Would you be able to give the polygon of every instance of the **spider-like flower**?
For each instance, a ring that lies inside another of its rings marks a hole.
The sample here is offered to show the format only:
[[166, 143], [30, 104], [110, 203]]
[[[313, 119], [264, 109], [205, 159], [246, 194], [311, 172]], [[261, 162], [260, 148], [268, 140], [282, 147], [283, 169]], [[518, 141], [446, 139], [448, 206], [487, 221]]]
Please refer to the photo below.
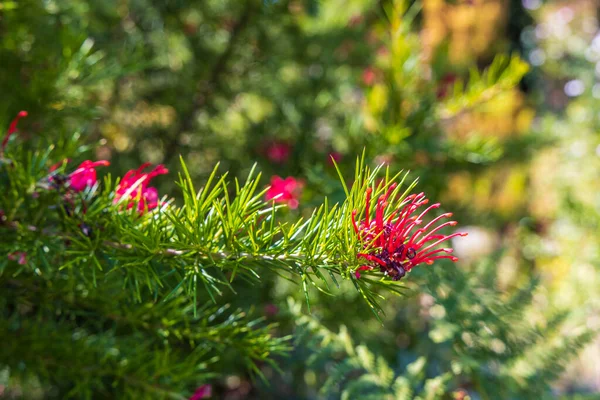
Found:
[[157, 165], [151, 172], [141, 172], [151, 164], [149, 163], [144, 163], [136, 170], [131, 170], [127, 172], [119, 183], [116, 189], [114, 202], [118, 203], [123, 196], [127, 196], [130, 200], [127, 204], [127, 209], [130, 209], [137, 205], [138, 212], [143, 213], [146, 209], [150, 210], [158, 206], [158, 192], [156, 188], [148, 186], [151, 179], [159, 175], [168, 173], [168, 169], [161, 165]]
[[111, 164], [105, 160], [101, 160], [93, 162], [88, 159], [80, 164], [78, 168], [69, 175], [70, 188], [77, 192], [80, 192], [91, 186], [95, 185], [97, 181], [96, 167], [101, 166], [108, 166]]
[[440, 207], [439, 203], [432, 204], [419, 213], [416, 211], [429, 203], [423, 193], [407, 195], [397, 209], [387, 213], [387, 209], [391, 201], [390, 197], [397, 185], [395, 183], [390, 185], [386, 193], [378, 198], [375, 209], [375, 217], [371, 219], [371, 212], [370, 208], [372, 189], [368, 188], [366, 192], [366, 206], [364, 220], [356, 222], [357, 209], [351, 214], [355, 233], [364, 245], [364, 250], [356, 256], [369, 261], [367, 265], [360, 266], [355, 272], [356, 277], [360, 278], [360, 271], [372, 270], [378, 266], [381, 272], [395, 280], [399, 280], [416, 265], [423, 263], [430, 265], [437, 259], [450, 259], [457, 262], [457, 257], [451, 255], [453, 249], [448, 247], [438, 248], [439, 245], [454, 237], [467, 235], [466, 233], [440, 234], [440, 230], [448, 226], [454, 226], [458, 223], [454, 221], [440, 222], [451, 217], [453, 213], [444, 213], [434, 218], [427, 224], [423, 225], [423, 217], [430, 211]]
[[100, 166], [108, 166], [110, 165], [109, 161], [103, 160], [95, 161], [87, 160], [81, 163], [72, 173], [67, 176], [60, 174], [56, 174], [55, 171], [63, 165], [69, 162], [68, 158], [51, 166], [48, 171], [52, 173], [49, 180], [53, 187], [58, 188], [63, 184], [68, 183], [68, 188], [76, 192], [84, 191], [86, 188], [94, 186], [97, 182], [97, 177], [96, 168]]

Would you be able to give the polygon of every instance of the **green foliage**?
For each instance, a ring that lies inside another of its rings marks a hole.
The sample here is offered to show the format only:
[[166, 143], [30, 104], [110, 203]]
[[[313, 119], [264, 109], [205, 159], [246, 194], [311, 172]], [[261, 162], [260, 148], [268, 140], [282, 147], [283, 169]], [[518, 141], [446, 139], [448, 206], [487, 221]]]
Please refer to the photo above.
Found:
[[[386, 185], [374, 185], [381, 167], [370, 170], [362, 161], [357, 164], [353, 187], [343, 189], [349, 194], [346, 202], [329, 207], [327, 200], [308, 217], [289, 224], [277, 222], [275, 216], [278, 207], [274, 202], [263, 200], [266, 189], [258, 191], [259, 175], [254, 179], [252, 170], [243, 186], [235, 179], [234, 195], [230, 195], [226, 174], [217, 179], [216, 167], [204, 187], [197, 192], [183, 161], [179, 185], [183, 192], [183, 204], [180, 208], [172, 202], [164, 202], [159, 211], [140, 216], [136, 208], [124, 212], [124, 204], [140, 182], [130, 188], [119, 201], [115, 201], [114, 195], [117, 182], [106, 179], [103, 190], [97, 185], [81, 193], [64, 193], [52, 186], [47, 168], [49, 153], [31, 153], [18, 150], [14, 161], [10, 151], [6, 154], [7, 162], [2, 170], [6, 195], [0, 202], [2, 209], [11, 210], [5, 217], [2, 228], [6, 238], [6, 254], [17, 250], [39, 255], [44, 274], [54, 274], [52, 265], [60, 265], [59, 271], [76, 274], [78, 278], [97, 286], [98, 281], [121, 280], [136, 301], [142, 301], [143, 293], [155, 299], [166, 299], [184, 292], [196, 305], [198, 288], [202, 287], [213, 303], [224, 287], [234, 290], [231, 284], [236, 277], [251, 282], [259, 282], [262, 268], [285, 274], [299, 275], [306, 293], [308, 283], [320, 288], [319, 281], [329, 289], [327, 277], [337, 284], [336, 276], [351, 280], [373, 309], [379, 309], [371, 286], [378, 285], [397, 291], [398, 284], [380, 277], [376, 279], [368, 276], [357, 281], [351, 273], [361, 264], [355, 255], [363, 249], [352, 229], [352, 210], [364, 212], [366, 187], [373, 188], [372, 209], [377, 199], [393, 182], [399, 185], [391, 192], [390, 203], [399, 205], [415, 184], [403, 188], [402, 184], [408, 175], [392, 175], [386, 170]], [[18, 268], [15, 273], [36, 271], [40, 266], [35, 263]], [[52, 259], [56, 255], [65, 257]]]
[[528, 64], [515, 55], [512, 56], [498, 55], [486, 70], [482, 74], [476, 68], [470, 69], [469, 79], [467, 85], [459, 80], [454, 83], [449, 95], [440, 103], [439, 108], [440, 117], [442, 120], [452, 118], [490, 100], [499, 94], [503, 93], [519, 84], [524, 75], [528, 72], [529, 68]]
[[413, 399], [426, 400], [443, 399], [449, 392], [448, 384], [453, 374], [448, 373], [432, 378], [425, 378], [426, 361], [423, 356], [409, 364], [399, 372], [390, 366], [384, 357], [375, 355], [365, 345], [355, 345], [345, 327], [341, 326], [339, 333], [335, 333], [326, 328], [313, 317], [302, 314], [300, 306], [290, 299], [288, 306], [297, 326], [295, 338], [296, 344], [310, 347], [312, 355], [307, 359], [307, 368], [319, 372], [326, 370], [326, 379], [321, 383], [320, 394], [324, 398], [340, 398], [345, 400], [357, 398], [372, 399], [389, 399], [406, 400]]
[[[496, 101], [513, 95], [529, 67], [518, 55], [496, 55], [490, 65], [461, 71], [444, 59], [444, 48], [429, 49], [419, 26], [425, 17], [421, 3], [412, 1], [180, 0], [21, 0], [0, 2], [0, 132], [20, 109], [30, 111], [0, 159], [0, 389], [25, 398], [186, 398], [199, 386], [211, 382], [217, 396], [334, 398], [447, 399], [466, 391], [473, 398], [548, 398], [566, 362], [590, 339], [593, 331], [580, 328], [594, 309], [596, 255], [597, 198], [578, 196], [595, 187], [597, 103], [592, 90], [566, 110], [567, 117], [546, 117], [532, 134], [498, 132], [482, 123], [463, 127], [463, 117], [495, 113]], [[421, 178], [419, 188], [457, 214], [457, 219], [500, 232], [506, 253], [456, 268], [446, 263], [416, 269], [399, 284], [370, 271], [356, 279], [357, 253], [363, 250], [352, 228], [352, 212], [364, 213], [366, 188], [373, 189], [371, 210], [392, 182], [403, 182], [393, 192], [388, 210], [396, 209], [414, 185], [403, 170]], [[527, 161], [552, 144], [562, 155], [547, 174], [560, 181], [561, 211], [523, 218], [533, 208], [527, 185], [512, 195], [527, 199], [522, 208], [499, 212], [477, 196], [504, 183], [504, 170], [494, 180], [484, 175], [508, 167], [528, 169]], [[180, 172], [178, 179], [163, 177], [155, 181], [164, 197], [160, 208], [141, 214], [115, 198], [116, 177], [148, 160]], [[524, 225], [553, 227], [552, 239], [562, 238], [564, 221], [581, 229], [561, 261], [544, 268], [571, 267], [558, 278], [572, 285], [569, 299], [558, 295], [543, 268], [547, 235], [522, 231]], [[111, 159], [106, 178], [84, 192], [70, 193], [49, 181], [49, 166], [66, 158], [74, 159], [56, 171], [69, 174], [78, 159]], [[305, 178], [299, 210], [289, 210], [264, 200], [266, 182], [271, 175]], [[588, 88], [595, 84], [594, 70], [580, 61], [589, 55], [582, 46], [565, 46], [567, 56], [544, 66], [561, 79], [577, 74]], [[290, 154], [278, 160], [267, 152], [271, 143], [288, 144]], [[574, 138], [590, 146], [585, 163], [571, 146]], [[512, 277], [503, 276], [506, 256], [516, 264]], [[291, 295], [291, 314], [274, 312]], [[251, 387], [250, 393], [231, 387], [236, 378]], [[454, 187], [457, 177], [481, 178]], [[327, 161], [334, 150], [342, 158], [333, 166]], [[547, 304], [536, 299], [541, 292], [548, 296]], [[446, 77], [457, 78], [446, 88]]]
[[[309, 349], [305, 367], [317, 376], [316, 385], [322, 398], [445, 399], [462, 387], [472, 386], [477, 395], [484, 399], [550, 398], [550, 385], [562, 373], [570, 358], [594, 338], [597, 331], [581, 327], [581, 318], [561, 311], [550, 311], [545, 315], [540, 315], [538, 306], [532, 302], [538, 285], [535, 281], [513, 290], [508, 294], [499, 288], [494, 262], [488, 261], [478, 265], [474, 273], [468, 273], [450, 265], [428, 274], [423, 287], [428, 289], [434, 301], [427, 309], [428, 334], [429, 339], [422, 356], [415, 360], [414, 354], [398, 352], [399, 367], [390, 366], [388, 357], [377, 355], [365, 345], [355, 345], [348, 330], [343, 325], [338, 333], [332, 332], [314, 317], [302, 314], [300, 304], [288, 299], [290, 312], [297, 328], [295, 335], [296, 344]], [[565, 334], [565, 328], [571, 329], [571, 334]], [[401, 358], [410, 357], [411, 363]]]
[[2, 344], [2, 362], [10, 368], [11, 375], [40, 379], [44, 389], [63, 398], [111, 398], [117, 393], [124, 398], [185, 398], [181, 396], [212, 376], [210, 365], [218, 362], [219, 358], [233, 352], [241, 364], [247, 368], [256, 370], [255, 363], [289, 350], [285, 338], [278, 339], [271, 336], [272, 325], [265, 325], [261, 319], [253, 319], [244, 312], [205, 304], [195, 316], [194, 304], [182, 298], [159, 302], [132, 303], [120, 285], [105, 282], [98, 288], [91, 289], [67, 276], [41, 279], [22, 275], [7, 277], [5, 272], [1, 281], [3, 290], [0, 336], [13, 339]]
[[[80, 350], [68, 347], [72, 340], [66, 331], [80, 332], [86, 355], [77, 359], [79, 375], [61, 371], [49, 375], [48, 368], [61, 366], [51, 359], [48, 364], [28, 361], [25, 370], [62, 393], [91, 398], [92, 393], [115, 390], [131, 381], [161, 383], [155, 392], [182, 390], [194, 379], [213, 353], [236, 350], [248, 369], [260, 373], [255, 362], [268, 360], [286, 350], [285, 339], [269, 336], [270, 326], [255, 328], [261, 321], [247, 319], [243, 312], [226, 313], [227, 307], [210, 307], [225, 288], [235, 293], [235, 278], [257, 284], [265, 269], [300, 280], [308, 302], [307, 284], [330, 287], [326, 276], [337, 285], [337, 279], [351, 279], [374, 312], [379, 309], [374, 288], [380, 286], [397, 292], [401, 286], [380, 276], [356, 279], [352, 273], [360, 264], [356, 254], [362, 247], [352, 230], [351, 210], [363, 210], [366, 187], [373, 187], [375, 198], [388, 189], [393, 181], [399, 184], [389, 198], [399, 204], [413, 186], [402, 188], [402, 180], [386, 171], [386, 184], [374, 186], [380, 167], [370, 171], [362, 161], [357, 164], [354, 182], [346, 202], [329, 207], [327, 201], [308, 218], [289, 224], [275, 221], [279, 206], [263, 200], [265, 190], [258, 190], [258, 178], [251, 173], [243, 186], [236, 179], [232, 195], [225, 175], [217, 179], [216, 168], [204, 187], [197, 192], [183, 161], [179, 184], [183, 192], [183, 206], [167, 200], [157, 211], [140, 214], [136, 206], [127, 211], [124, 206], [139, 181], [118, 201], [114, 198], [116, 183], [110, 177], [80, 193], [56, 184], [57, 174], [65, 173], [66, 163], [50, 176], [47, 167], [52, 151], [34, 153], [10, 145], [0, 171], [0, 183], [5, 194], [0, 201], [0, 209], [5, 210], [0, 228], [3, 237], [0, 280], [7, 296], [4, 335], [17, 331], [25, 346], [36, 335], [45, 336], [52, 331], [50, 343], [43, 341], [28, 354], [33, 360], [59, 347], [58, 354], [70, 361]], [[19, 363], [22, 347], [11, 342], [4, 361], [13, 369]], [[14, 252], [26, 252], [27, 258], [24, 264], [9, 260]], [[156, 369], [149, 366], [173, 363], [174, 368]], [[25, 312], [20, 311], [21, 304], [38, 305]], [[104, 358], [103, 353], [116, 353], [115, 358]], [[87, 367], [98, 362], [100, 371]], [[134, 350], [130, 343], [145, 345]], [[138, 389], [153, 391], [152, 386]]]
[[[450, 265], [428, 276], [427, 285], [436, 302], [429, 310], [432, 317], [432, 328], [428, 335], [438, 346], [451, 345], [451, 369], [461, 374], [468, 375], [483, 398], [541, 398], [550, 392], [549, 385], [559, 377], [571, 357], [595, 337], [596, 331], [581, 327], [583, 323], [580, 316], [563, 311], [551, 311], [542, 314], [533, 299], [538, 283], [534, 280], [508, 292], [500, 288], [497, 270], [494, 261], [495, 257], [480, 263], [472, 274]], [[570, 333], [566, 335], [566, 327], [570, 327]]]

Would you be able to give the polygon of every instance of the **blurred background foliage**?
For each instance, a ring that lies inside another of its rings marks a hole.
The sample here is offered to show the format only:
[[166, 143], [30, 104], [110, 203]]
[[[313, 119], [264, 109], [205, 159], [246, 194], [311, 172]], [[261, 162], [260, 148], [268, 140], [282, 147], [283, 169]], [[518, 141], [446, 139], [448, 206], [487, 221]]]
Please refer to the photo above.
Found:
[[[290, 219], [308, 213], [327, 196], [336, 202], [344, 195], [329, 157], [333, 155], [349, 177], [356, 157], [364, 149], [372, 164], [387, 163], [395, 170], [409, 169], [421, 179], [418, 188], [453, 211], [470, 236], [453, 244], [461, 261], [456, 267], [443, 263], [415, 270], [406, 281], [413, 293], [405, 298], [387, 298], [382, 326], [354, 291], [341, 288], [335, 297], [313, 292], [310, 316], [300, 312], [297, 285], [272, 276], [261, 288], [247, 286], [223, 299], [239, 308], [253, 304], [272, 322], [280, 322], [275, 334], [297, 336], [291, 357], [279, 360], [280, 372], [266, 364], [262, 369], [267, 382], [254, 380], [233, 359], [218, 367], [224, 377], [211, 380], [217, 398], [406, 398], [492, 399], [557, 397], [571, 398], [600, 392], [600, 341], [591, 334], [599, 327], [600, 241], [600, 136], [600, 52], [599, 9], [596, 1], [486, 0], [424, 0], [420, 1], [316, 0], [1, 0], [0, 5], [0, 126], [6, 126], [21, 108], [31, 115], [21, 122], [22, 146], [54, 145], [77, 133], [88, 146], [79, 148], [80, 158], [109, 159], [111, 172], [119, 174], [144, 162], [163, 163], [176, 172], [181, 153], [194, 179], [203, 183], [217, 161], [234, 176], [245, 176], [255, 161], [268, 179], [271, 175], [293, 176], [305, 182], [299, 209], [290, 211]], [[4, 369], [0, 374], [0, 396], [33, 398], [48, 395], [36, 382], [24, 384]], [[173, 178], [157, 182], [162, 193], [178, 196]]]

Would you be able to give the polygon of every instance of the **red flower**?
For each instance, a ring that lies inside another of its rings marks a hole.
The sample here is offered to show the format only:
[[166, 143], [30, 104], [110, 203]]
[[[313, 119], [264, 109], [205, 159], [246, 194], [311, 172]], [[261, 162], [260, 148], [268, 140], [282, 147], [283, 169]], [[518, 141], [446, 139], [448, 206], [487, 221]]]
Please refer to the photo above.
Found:
[[399, 280], [416, 265], [423, 263], [430, 265], [434, 260], [446, 258], [457, 261], [457, 257], [451, 256], [453, 248], [436, 248], [442, 243], [454, 237], [468, 235], [464, 233], [455, 233], [448, 235], [437, 233], [444, 227], [457, 225], [457, 221], [450, 221], [439, 223], [442, 219], [452, 217], [451, 213], [442, 214], [421, 227], [425, 215], [430, 211], [440, 207], [439, 203], [431, 205], [418, 214], [414, 213], [429, 202], [423, 193], [408, 195], [400, 205], [400, 209], [385, 213], [390, 201], [390, 196], [396, 187], [395, 182], [389, 188], [385, 194], [378, 198], [375, 209], [375, 218], [371, 220], [370, 206], [372, 189], [368, 188], [366, 192], [366, 202], [365, 219], [359, 223], [356, 222], [356, 210], [351, 214], [355, 232], [364, 245], [364, 251], [356, 256], [366, 260], [370, 263], [360, 267], [355, 271], [356, 278], [360, 277], [360, 271], [371, 270], [376, 266], [380, 267], [381, 272], [395, 280]]
[[11, 260], [17, 260], [18, 264], [21, 265], [25, 265], [27, 262], [27, 258], [26, 260], [27, 253], [25, 252], [14, 252], [9, 254], [8, 255], [8, 259]]
[[273, 141], [266, 146], [265, 153], [267, 157], [271, 162], [281, 164], [286, 162], [289, 158], [292, 149], [290, 144], [286, 142], [282, 141]]
[[270, 200], [272, 199], [277, 202], [286, 203], [292, 209], [296, 209], [299, 204], [298, 200], [302, 187], [302, 183], [293, 177], [288, 177], [284, 179], [278, 176], [274, 176], [271, 180], [271, 185], [266, 193], [266, 200]]
[[137, 204], [138, 211], [142, 212], [153, 209], [158, 206], [158, 192], [156, 188], [147, 186], [151, 180], [156, 176], [168, 173], [168, 170], [162, 164], [157, 166], [151, 171], [146, 173], [142, 171], [151, 164], [145, 163], [136, 170], [131, 170], [127, 172], [119, 183], [116, 189], [116, 193], [114, 201], [115, 203], [119, 202], [122, 197], [126, 196], [132, 200], [127, 203], [127, 209], [133, 208]]
[[87, 160], [81, 163], [77, 169], [67, 176], [60, 174], [53, 173], [55, 171], [62, 166], [68, 163], [71, 159], [65, 159], [49, 167], [49, 172], [52, 173], [49, 178], [49, 182], [52, 183], [54, 188], [58, 188], [67, 182], [69, 184], [69, 188], [76, 192], [80, 192], [96, 184], [97, 182], [97, 177], [95, 168], [99, 166], [110, 166], [109, 162], [105, 160], [94, 161]]
[[80, 164], [78, 168], [69, 175], [69, 187], [75, 191], [80, 192], [84, 190], [88, 187], [95, 185], [97, 181], [97, 177], [95, 168], [99, 166], [108, 166], [111, 164], [105, 160], [101, 160], [93, 162], [88, 159]]
[[15, 133], [17, 128], [17, 124], [19, 120], [20, 119], [27, 116], [29, 114], [25, 111], [20, 111], [11, 123], [8, 130], [6, 135], [2, 142], [0, 149], [0, 152], [3, 152], [11, 136]]
[[208, 384], [207, 384], [200, 386], [189, 399], [190, 400], [197, 400], [209, 398], [212, 396], [212, 386]]

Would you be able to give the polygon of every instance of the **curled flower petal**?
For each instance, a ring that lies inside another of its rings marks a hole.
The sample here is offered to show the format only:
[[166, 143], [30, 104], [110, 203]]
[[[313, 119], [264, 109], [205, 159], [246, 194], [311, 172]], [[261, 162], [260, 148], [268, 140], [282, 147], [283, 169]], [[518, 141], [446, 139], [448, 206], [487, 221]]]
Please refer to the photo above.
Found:
[[357, 268], [354, 273], [357, 279], [359, 279], [361, 275], [360, 272], [361, 271], [366, 271], [371, 270], [374, 268], [371, 266], [364, 265]]

